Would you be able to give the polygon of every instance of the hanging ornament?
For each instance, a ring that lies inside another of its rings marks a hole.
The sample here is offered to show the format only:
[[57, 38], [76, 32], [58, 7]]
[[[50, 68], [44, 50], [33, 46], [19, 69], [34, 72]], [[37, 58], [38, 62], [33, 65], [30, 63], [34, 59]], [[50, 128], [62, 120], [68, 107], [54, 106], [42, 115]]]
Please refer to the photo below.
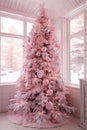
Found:
[[48, 58], [48, 54], [45, 52], [42, 53], [42, 58], [45, 60], [49, 59]]
[[44, 71], [43, 70], [39, 70], [38, 68], [37, 73], [38, 78], [42, 78], [44, 74]]
[[40, 57], [41, 55], [41, 51], [40, 50], [36, 52], [36, 56]]
[[47, 96], [51, 96], [53, 94], [53, 90], [49, 89], [48, 91], [47, 89]]
[[42, 96], [41, 100], [42, 98], [42, 104], [47, 103], [48, 99], [47, 96]]
[[53, 87], [50, 83], [48, 87], [49, 89], [53, 89]]
[[44, 42], [44, 46], [46, 46], [50, 44], [49, 41], [48, 42], [45, 38], [43, 44]]
[[47, 27], [48, 23], [48, 18], [47, 18], [43, 16], [40, 18], [40, 25], [41, 23], [42, 27], [46, 28], [44, 27]]
[[46, 32], [48, 33], [45, 33], [45, 39], [48, 41], [50, 37], [50, 32]]
[[32, 80], [32, 84], [35, 84], [33, 85], [38, 84], [38, 78], [33, 78]]
[[41, 44], [43, 41], [43, 36], [39, 34], [36, 38], [36, 41], [34, 41], [38, 44]]
[[47, 86], [49, 84], [49, 80], [47, 79], [43, 79], [43, 86]]
[[41, 50], [42, 52], [46, 52], [47, 48], [46, 47], [42, 47]]
[[50, 101], [46, 103], [46, 109], [49, 110], [53, 110], [54, 108], [54, 107], [53, 103]]

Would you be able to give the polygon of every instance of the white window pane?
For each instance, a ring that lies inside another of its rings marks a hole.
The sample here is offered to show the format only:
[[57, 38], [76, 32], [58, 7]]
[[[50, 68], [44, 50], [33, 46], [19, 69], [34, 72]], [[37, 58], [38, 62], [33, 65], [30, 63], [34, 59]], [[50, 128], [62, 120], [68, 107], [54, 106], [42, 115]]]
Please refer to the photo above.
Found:
[[19, 76], [21, 67], [22, 67], [23, 57], [23, 49], [22, 44], [23, 46], [23, 41], [20, 39], [15, 38], [11, 38], [1, 37], [1, 82], [16, 82]]
[[29, 36], [29, 34], [33, 26], [33, 23], [29, 22], [27, 22], [27, 36]]
[[84, 29], [84, 15], [83, 14], [81, 15], [76, 17], [70, 21], [70, 34], [76, 33]]
[[1, 17], [1, 32], [14, 34], [23, 35], [23, 21], [13, 19], [4, 17]]
[[80, 37], [75, 37], [71, 39], [70, 44], [70, 75], [71, 83], [78, 84], [79, 83], [79, 79], [84, 78], [84, 37], [82, 36], [78, 36]]

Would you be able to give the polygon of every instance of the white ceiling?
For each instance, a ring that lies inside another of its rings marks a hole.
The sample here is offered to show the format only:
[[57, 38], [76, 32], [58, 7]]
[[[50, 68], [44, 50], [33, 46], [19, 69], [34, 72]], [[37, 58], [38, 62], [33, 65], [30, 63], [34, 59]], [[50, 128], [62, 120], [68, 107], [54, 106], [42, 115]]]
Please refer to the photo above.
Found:
[[87, 2], [87, 0], [0, 0], [0, 10], [6, 11], [14, 13], [16, 13], [24, 15], [31, 17], [36, 18], [39, 12], [40, 6], [40, 4], [44, 3], [46, 8], [47, 8], [47, 10], [49, 17], [53, 19], [57, 19], [57, 18], [65, 15], [71, 11], [79, 6], [80, 6]]

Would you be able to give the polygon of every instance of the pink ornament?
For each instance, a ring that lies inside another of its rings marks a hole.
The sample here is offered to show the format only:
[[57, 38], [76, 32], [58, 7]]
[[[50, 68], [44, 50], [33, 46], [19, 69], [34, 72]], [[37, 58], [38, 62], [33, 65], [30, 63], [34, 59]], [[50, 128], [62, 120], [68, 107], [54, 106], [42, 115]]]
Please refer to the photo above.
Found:
[[49, 43], [49, 41], [48, 40], [44, 40], [44, 44], [48, 45]]
[[48, 54], [45, 52], [43, 53], [42, 54], [42, 58], [45, 60], [49, 59], [48, 58]]
[[34, 84], [34, 85], [38, 83], [38, 78], [33, 78], [32, 80], [32, 84]]
[[40, 24], [44, 27], [46, 27], [48, 24], [48, 18], [47, 18], [43, 16], [40, 18]]
[[47, 48], [46, 47], [42, 47], [41, 50], [42, 52], [46, 52]]
[[46, 103], [48, 100], [49, 99], [45, 96], [42, 96], [42, 103]]
[[46, 108], [47, 110], [51, 110], [54, 109], [54, 106], [52, 102], [50, 101], [46, 103]]
[[35, 64], [37, 60], [36, 59], [35, 57], [33, 60], [33, 61]]
[[37, 51], [36, 54], [36, 56], [41, 56], [41, 51]]
[[42, 62], [41, 65], [42, 69], [44, 66], [44, 69], [47, 65], [47, 63], [46, 62]]
[[50, 84], [54, 85], [53, 84], [56, 82], [54, 80], [50, 80]]
[[53, 87], [50, 83], [48, 87], [49, 89], [53, 89]]
[[43, 79], [43, 85], [45, 86], [49, 84], [49, 80], [47, 79]]
[[53, 94], [53, 90], [49, 89], [51, 90], [47, 90], [47, 95], [50, 96]]
[[50, 32], [47, 32], [45, 35], [46, 40], [49, 40], [50, 36]]
[[38, 35], [36, 38], [36, 43], [40, 43], [40, 45], [43, 41], [43, 39], [42, 35]]
[[52, 72], [52, 68], [48, 66], [45, 70], [45, 71], [50, 72]]
[[38, 78], [42, 78], [44, 74], [44, 71], [42, 70], [37, 70], [37, 74]]

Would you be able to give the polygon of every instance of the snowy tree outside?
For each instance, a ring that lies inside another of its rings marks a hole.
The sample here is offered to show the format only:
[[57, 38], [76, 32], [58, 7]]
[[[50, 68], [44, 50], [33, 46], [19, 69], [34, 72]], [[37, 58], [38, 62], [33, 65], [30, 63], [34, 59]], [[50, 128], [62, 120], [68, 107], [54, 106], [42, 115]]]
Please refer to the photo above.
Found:
[[70, 83], [75, 84], [79, 84], [79, 79], [83, 79], [84, 77], [84, 55], [85, 57], [84, 50], [84, 33], [81, 32], [84, 30], [84, 15], [82, 14], [78, 16], [77, 16], [71, 20], [70, 21], [70, 38], [71, 36], [70, 41]]

